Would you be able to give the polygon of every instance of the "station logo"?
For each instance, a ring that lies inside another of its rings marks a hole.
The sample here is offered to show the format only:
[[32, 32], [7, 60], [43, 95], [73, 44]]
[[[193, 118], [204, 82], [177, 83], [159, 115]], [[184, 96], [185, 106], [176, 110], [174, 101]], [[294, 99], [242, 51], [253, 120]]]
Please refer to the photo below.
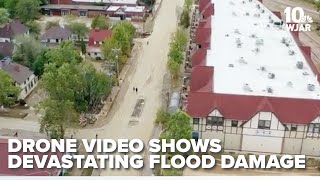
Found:
[[303, 8], [299, 7], [293, 7], [295, 8], [287, 7], [284, 11], [284, 12], [286, 16], [286, 26], [289, 31], [301, 31], [306, 32], [311, 31], [311, 24], [313, 23], [313, 19], [309, 15], [305, 15]]

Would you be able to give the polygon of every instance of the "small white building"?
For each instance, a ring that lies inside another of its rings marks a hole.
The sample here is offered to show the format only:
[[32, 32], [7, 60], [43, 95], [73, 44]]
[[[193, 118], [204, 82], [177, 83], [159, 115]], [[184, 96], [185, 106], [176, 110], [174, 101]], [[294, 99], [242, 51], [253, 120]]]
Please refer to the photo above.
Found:
[[18, 98], [21, 99], [25, 99], [34, 89], [37, 85], [38, 83], [38, 78], [34, 74], [29, 68], [19, 64], [12, 62], [13, 61], [9, 58], [4, 58], [4, 59], [0, 61], [0, 70], [2, 70], [9, 74], [12, 79], [16, 82], [16, 85], [20, 87], [21, 91]]
[[[205, 50], [204, 58], [195, 55], [192, 59], [193, 65], [190, 88], [187, 105], [187, 112], [192, 118], [191, 123], [193, 130], [193, 138], [201, 138], [205, 139], [216, 138], [222, 140], [223, 149], [227, 151], [240, 151], [256, 153], [293, 154], [303, 154], [309, 156], [320, 157], [320, 92], [319, 73], [312, 61], [310, 47], [302, 46], [296, 33], [288, 31], [279, 17], [269, 10], [259, 1], [239, 1], [235, 0], [227, 1], [215, 0], [209, 1], [203, 0], [199, 2], [207, 1], [210, 5], [201, 7], [214, 7], [210, 17], [201, 21], [198, 27], [195, 39], [199, 48], [196, 52]], [[207, 12], [203, 8], [201, 12]]]

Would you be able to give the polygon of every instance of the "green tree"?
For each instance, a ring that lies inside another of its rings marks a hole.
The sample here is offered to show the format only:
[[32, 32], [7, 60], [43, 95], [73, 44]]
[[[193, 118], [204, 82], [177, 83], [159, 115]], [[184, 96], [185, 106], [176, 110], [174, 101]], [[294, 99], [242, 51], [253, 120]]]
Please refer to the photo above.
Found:
[[171, 116], [169, 122], [168, 122], [166, 131], [161, 135], [163, 139], [168, 139], [166, 140], [174, 139], [177, 141], [180, 139], [191, 139], [192, 137], [192, 129], [190, 123], [190, 116], [186, 114], [186, 113], [182, 111], [179, 111], [172, 115]]
[[76, 108], [78, 112], [86, 112], [90, 111], [91, 112], [95, 109], [96, 109], [98, 105], [100, 105], [103, 98], [107, 96], [111, 91], [112, 85], [111, 79], [107, 77], [104, 73], [97, 72], [94, 67], [90, 64], [88, 64], [82, 63], [79, 68], [78, 72], [81, 80], [81, 89], [75, 92], [76, 94], [75, 100]]
[[84, 40], [83, 39], [87, 34], [89, 32], [89, 28], [83, 23], [76, 22], [72, 22], [69, 26], [71, 31], [75, 34], [76, 34], [78, 38], [78, 41]]
[[41, 28], [39, 23], [35, 21], [28, 21], [26, 24], [26, 25], [29, 29], [30, 33], [34, 35], [35, 36], [39, 36], [41, 31]]
[[161, 109], [157, 111], [155, 123], [157, 125], [161, 125], [165, 128], [166, 128], [170, 119], [170, 114], [163, 109]]
[[16, 17], [18, 17], [21, 21], [25, 23], [29, 21], [31, 21], [35, 19], [39, 16], [40, 5], [40, 1], [38, 0], [19, 0], [17, 4], [16, 3], [15, 13]]
[[190, 23], [190, 18], [189, 11], [185, 9], [184, 9], [180, 18], [180, 25], [187, 29], [188, 27], [189, 29]]
[[50, 98], [59, 101], [67, 101], [74, 102], [75, 100], [75, 93], [79, 88], [80, 90], [81, 83], [81, 79], [80, 81], [79, 75], [75, 66], [68, 63], [63, 64], [61, 67], [57, 68], [57, 66], [55, 63], [51, 63], [45, 66], [45, 72], [42, 76], [42, 85], [44, 89], [48, 94]]
[[34, 71], [35, 75], [41, 77], [44, 72], [45, 66], [47, 64], [50, 62], [46, 55], [49, 50], [47, 49], [43, 49], [37, 57], [35, 61], [32, 66], [32, 70]]
[[193, 4], [193, 0], [185, 0], [184, 3], [184, 7], [189, 13], [191, 10], [191, 8]]
[[60, 101], [49, 98], [45, 101], [41, 103], [41, 107], [45, 110], [45, 114], [40, 120], [40, 132], [44, 132], [48, 134], [52, 139], [63, 139], [67, 128], [74, 127], [79, 121], [79, 114], [74, 110], [73, 103], [67, 100], [64, 100]]
[[0, 106], [5, 106], [5, 107], [13, 105], [16, 100], [17, 100], [20, 90], [20, 88], [16, 86], [15, 87], [15, 83], [9, 75], [5, 72], [1, 70], [0, 71], [0, 80], [1, 78], [0, 85]]
[[109, 29], [111, 25], [110, 24], [110, 23], [106, 17], [101, 15], [97, 16], [93, 19], [91, 26], [92, 29]]
[[39, 41], [38, 41], [32, 36], [24, 37], [26, 36], [19, 36], [17, 37], [16, 38], [16, 42], [15, 49], [13, 55], [13, 60], [19, 63], [29, 67], [33, 67], [32, 66], [37, 57], [40, 53], [42, 49], [42, 47]]
[[174, 42], [175, 42], [179, 49], [179, 50], [184, 51], [185, 51], [186, 47], [188, 43], [188, 34], [186, 30], [181, 28], [178, 28], [174, 36]]
[[161, 169], [161, 176], [181, 176], [183, 175], [183, 171], [178, 169], [170, 168], [172, 169]]
[[8, 11], [6, 11], [8, 10], [4, 8], [0, 8], [0, 26], [7, 23], [10, 19], [10, 17], [9, 19], [10, 15]]
[[5, 8], [7, 9], [9, 13], [11, 18], [15, 17], [15, 15], [16, 9], [15, 11], [16, 5], [19, 1], [20, 0], [4, 0], [4, 8]]
[[48, 62], [51, 62], [56, 64], [58, 68], [59, 67], [61, 66], [65, 63], [74, 63], [76, 64], [81, 62], [82, 60], [82, 58], [79, 53], [75, 48], [73, 43], [68, 41], [69, 42], [63, 42], [59, 47], [52, 49], [46, 53], [46, 57], [48, 58]]
[[59, 23], [58, 19], [57, 21], [50, 21], [46, 22], [45, 29], [46, 30], [51, 29], [49, 28], [60, 26]]
[[143, 0], [144, 3], [148, 6], [153, 6], [155, 4], [155, 0]]
[[42, 77], [42, 85], [45, 90], [48, 94], [50, 98], [59, 101], [67, 100], [73, 103], [74, 109], [78, 112], [91, 112], [95, 110], [97, 106], [101, 104], [102, 99], [110, 93], [112, 85], [111, 81], [105, 74], [97, 72], [94, 67], [90, 64], [81, 63], [76, 65], [67, 63], [58, 68], [55, 63], [51, 63], [46, 65], [45, 72]]

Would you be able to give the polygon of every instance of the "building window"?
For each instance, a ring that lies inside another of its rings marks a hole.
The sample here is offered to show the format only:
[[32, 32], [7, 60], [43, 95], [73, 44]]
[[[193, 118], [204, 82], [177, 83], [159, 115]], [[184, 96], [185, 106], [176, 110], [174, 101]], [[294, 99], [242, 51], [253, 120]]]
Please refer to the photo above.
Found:
[[208, 117], [207, 120], [207, 125], [216, 126], [223, 126], [223, 118], [221, 117], [214, 116], [212, 117]]
[[193, 118], [193, 124], [199, 124], [199, 118]]
[[311, 133], [320, 133], [320, 123], [316, 123], [318, 124], [310, 124], [308, 128], [308, 132]]
[[232, 127], [238, 127], [238, 121], [232, 121], [231, 124]]
[[258, 129], [270, 129], [271, 121], [269, 120], [259, 120], [258, 123]]
[[291, 129], [289, 130], [293, 131], [297, 131], [297, 125], [291, 125]]
[[198, 140], [199, 138], [199, 132], [192, 132], [192, 139]]
[[89, 56], [92, 54], [88, 53]]
[[97, 56], [98, 55], [95, 51], [94, 55]]
[[80, 16], [87, 16], [87, 12], [85, 11], [80, 11]]
[[28, 91], [27, 87], [24, 87], [26, 88], [24, 89], [26, 94]]
[[56, 39], [56, 43], [59, 43], [59, 39]]

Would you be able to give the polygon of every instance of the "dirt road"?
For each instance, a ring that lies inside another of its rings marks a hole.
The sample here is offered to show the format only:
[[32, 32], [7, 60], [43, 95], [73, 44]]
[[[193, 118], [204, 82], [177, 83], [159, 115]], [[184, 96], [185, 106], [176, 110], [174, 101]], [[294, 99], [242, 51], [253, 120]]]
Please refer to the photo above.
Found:
[[[118, 98], [114, 104], [113, 111], [110, 115], [110, 121], [107, 125], [97, 129], [80, 130], [76, 135], [77, 138], [85, 138], [92, 139], [97, 133], [99, 138], [123, 139], [127, 139], [137, 138], [147, 142], [152, 135], [153, 123], [158, 109], [160, 108], [162, 99], [162, 87], [163, 77], [166, 72], [167, 56], [171, 35], [175, 30], [177, 26], [177, 17], [176, 12], [177, 6], [182, 7], [183, 5], [183, 0], [164, 0], [162, 6], [156, 19], [154, 29], [152, 35], [147, 39], [143, 39], [143, 50], [137, 60], [132, 66], [130, 71], [119, 93]], [[124, 170], [120, 171], [107, 169], [102, 171], [100, 175], [139, 175], [139, 171], [131, 170]], [[134, 117], [131, 116], [137, 107], [135, 107], [138, 99], [144, 99], [144, 103], [140, 110], [140, 113]], [[133, 87], [138, 87], [138, 93], [133, 92]], [[149, 41], [148, 46], [146, 41]]]

